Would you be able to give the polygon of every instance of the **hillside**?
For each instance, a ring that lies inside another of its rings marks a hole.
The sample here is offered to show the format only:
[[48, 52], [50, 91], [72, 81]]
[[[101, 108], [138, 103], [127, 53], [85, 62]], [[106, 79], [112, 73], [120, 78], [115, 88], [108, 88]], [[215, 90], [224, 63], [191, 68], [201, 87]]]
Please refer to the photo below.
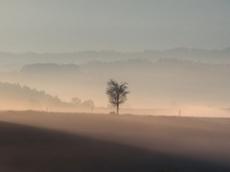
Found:
[[18, 84], [6, 83], [0, 82], [0, 109], [3, 110], [9, 110], [7, 109], [16, 110], [26, 110], [30, 109], [42, 111], [91, 111], [91, 110], [94, 106], [92, 101], [76, 102], [65, 102], [63, 101], [59, 98], [55, 96], [52, 96], [48, 94], [44, 91], [40, 91], [36, 89], [33, 89], [27, 86], [22, 86]]
[[[0, 169], [12, 169], [8, 172], [21, 171], [25, 172], [52, 171], [61, 172], [81, 170], [86, 172], [97, 171], [139, 171], [148, 172], [152, 171], [159, 172], [165, 171], [176, 172], [229, 172], [230, 154], [229, 133], [230, 120], [223, 118], [201, 118], [167, 117], [129, 116], [119, 116], [96, 114], [45, 113], [28, 111], [29, 112], [0, 112], [0, 135], [3, 139], [0, 143], [0, 150], [2, 150], [0, 157]], [[7, 150], [3, 145], [7, 143]]]

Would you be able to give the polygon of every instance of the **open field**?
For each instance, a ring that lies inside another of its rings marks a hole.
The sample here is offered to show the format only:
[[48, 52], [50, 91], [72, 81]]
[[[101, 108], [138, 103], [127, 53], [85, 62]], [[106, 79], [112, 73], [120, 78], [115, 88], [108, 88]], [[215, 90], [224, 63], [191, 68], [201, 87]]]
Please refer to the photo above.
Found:
[[121, 116], [97, 114], [79, 114], [36, 112], [28, 111], [26, 112], [0, 112], [0, 171], [7, 172], [89, 172], [93, 171], [106, 172], [148, 171], [165, 172], [197, 172], [201, 171], [214, 172], [230, 172], [230, 119], [224, 118], [200, 118], [178, 117], [161, 117], [139, 116]]

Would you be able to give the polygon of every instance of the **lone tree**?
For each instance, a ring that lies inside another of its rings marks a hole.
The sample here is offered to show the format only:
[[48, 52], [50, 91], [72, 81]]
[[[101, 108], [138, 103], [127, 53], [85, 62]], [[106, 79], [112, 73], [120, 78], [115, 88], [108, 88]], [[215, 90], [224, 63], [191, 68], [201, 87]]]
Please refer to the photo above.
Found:
[[119, 114], [119, 108], [120, 104], [124, 103], [127, 99], [127, 94], [129, 93], [128, 88], [128, 84], [126, 82], [122, 82], [118, 83], [117, 81], [111, 79], [107, 84], [107, 88], [106, 93], [107, 94], [109, 98], [109, 102], [114, 106], [116, 107], [117, 114]]

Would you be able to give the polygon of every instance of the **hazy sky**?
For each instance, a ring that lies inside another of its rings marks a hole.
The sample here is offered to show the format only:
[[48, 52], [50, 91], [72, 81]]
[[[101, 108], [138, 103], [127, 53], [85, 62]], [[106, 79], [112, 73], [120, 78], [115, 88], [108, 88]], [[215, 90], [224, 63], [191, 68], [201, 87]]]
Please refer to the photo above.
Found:
[[163, 49], [178, 47], [213, 48], [222, 48], [230, 46], [230, 0], [0, 0], [0, 51], [26, 51], [49, 52], [55, 52], [85, 50], [99, 50], [106, 49], [125, 50]]

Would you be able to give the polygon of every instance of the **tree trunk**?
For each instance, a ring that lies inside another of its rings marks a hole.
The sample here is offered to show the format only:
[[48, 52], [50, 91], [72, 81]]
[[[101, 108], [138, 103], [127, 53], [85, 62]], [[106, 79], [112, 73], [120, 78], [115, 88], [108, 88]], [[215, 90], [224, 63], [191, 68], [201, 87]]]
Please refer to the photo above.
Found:
[[119, 115], [119, 102], [117, 105], [117, 115]]
[[117, 95], [117, 103], [116, 101], [117, 109], [117, 115], [119, 115], [119, 98], [120, 96], [118, 92]]

